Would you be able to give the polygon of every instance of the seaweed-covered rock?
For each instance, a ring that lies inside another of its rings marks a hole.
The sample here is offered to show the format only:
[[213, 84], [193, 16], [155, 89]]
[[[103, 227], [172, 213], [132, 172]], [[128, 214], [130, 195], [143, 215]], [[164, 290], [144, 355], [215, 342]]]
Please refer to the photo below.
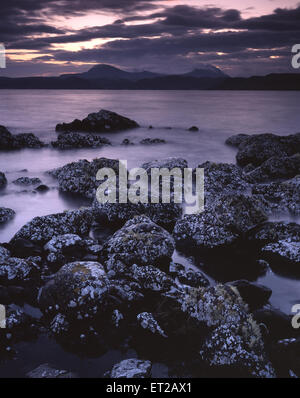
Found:
[[107, 167], [108, 168], [112, 168], [118, 175], [119, 167], [119, 161], [105, 158], [98, 158], [100, 159], [95, 159], [90, 162], [86, 160], [81, 160], [67, 164], [62, 167], [49, 171], [49, 174], [58, 179], [59, 189], [64, 192], [69, 192], [79, 194], [89, 198], [94, 198], [98, 186], [100, 182], [96, 180], [96, 175], [99, 169]]
[[300, 154], [296, 154], [289, 157], [288, 156], [278, 157], [273, 157], [268, 159], [259, 166], [252, 171], [246, 174], [245, 178], [250, 182], [253, 183], [265, 182], [273, 179], [284, 178], [288, 179], [300, 174]]
[[79, 148], [87, 148], [91, 147], [94, 148], [103, 146], [107, 145], [111, 145], [111, 142], [107, 138], [101, 137], [97, 135], [92, 134], [70, 133], [63, 133], [59, 134], [56, 141], [52, 141], [51, 143], [54, 148], [64, 149]]
[[261, 200], [264, 204], [264, 208], [266, 212], [270, 214], [274, 212], [289, 212], [296, 215], [300, 214], [300, 176], [297, 176], [289, 180], [281, 182], [274, 182], [270, 184], [262, 185], [256, 184], [252, 189], [253, 197]]
[[12, 219], [15, 215], [15, 211], [9, 208], [1, 207], [0, 208], [0, 224], [3, 223], [4, 223]]
[[54, 236], [68, 234], [88, 235], [92, 221], [92, 213], [90, 209], [84, 209], [82, 210], [77, 210], [54, 214], [45, 216], [37, 217], [23, 226], [13, 237], [11, 243], [13, 244], [18, 238], [26, 239], [36, 243], [45, 244]]
[[147, 138], [142, 140], [141, 139], [140, 144], [144, 145], [148, 145], [159, 144], [165, 143], [167, 142], [163, 139], [155, 138]]
[[31, 178], [27, 177], [20, 177], [12, 182], [15, 183], [13, 184], [24, 186], [37, 185], [42, 183], [42, 182], [39, 178], [35, 177]]
[[300, 133], [287, 136], [279, 136], [272, 134], [264, 134], [252, 135], [241, 139], [238, 148], [238, 152], [236, 156], [237, 162], [240, 166], [245, 166], [250, 163], [256, 166], [260, 165], [268, 159], [272, 157], [276, 157], [291, 156], [299, 152], [300, 142]]
[[24, 259], [12, 257], [7, 258], [3, 258], [0, 262], [0, 283], [6, 285], [26, 285], [31, 284], [38, 281], [40, 276], [40, 269], [38, 265], [34, 262], [28, 259]]
[[139, 360], [135, 358], [131, 359], [126, 359], [115, 365], [113, 367], [110, 373], [110, 378], [146, 378], [150, 377], [150, 374], [152, 366], [151, 361]]
[[67, 123], [57, 124], [56, 131], [76, 131], [99, 132], [110, 132], [135, 128], [140, 126], [134, 121], [118, 114], [113, 112], [101, 109], [98, 113], [92, 113], [82, 120], [75, 119], [72, 123]]
[[6, 186], [7, 182], [7, 180], [5, 174], [2, 172], [0, 172], [0, 188], [2, 188]]
[[198, 165], [197, 168], [204, 168], [204, 174], [205, 182], [204, 180], [205, 196], [206, 203], [214, 201], [218, 197], [225, 194], [240, 193], [250, 189], [249, 183], [245, 181], [245, 177], [243, 171], [237, 166], [232, 164], [220, 163], [215, 163], [207, 161], [207, 162]]
[[119, 259], [129, 266], [135, 263], [141, 265], [156, 264], [171, 258], [175, 245], [172, 236], [165, 230], [154, 223], [147, 216], [137, 216], [126, 222], [124, 226], [113, 235], [105, 245], [105, 249], [108, 256], [117, 255]]

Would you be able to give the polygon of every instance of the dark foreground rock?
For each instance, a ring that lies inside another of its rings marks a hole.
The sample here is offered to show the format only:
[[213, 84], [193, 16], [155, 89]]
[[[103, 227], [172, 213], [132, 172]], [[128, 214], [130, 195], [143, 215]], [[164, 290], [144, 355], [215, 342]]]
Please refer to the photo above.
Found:
[[40, 244], [46, 244], [53, 236], [71, 233], [71, 234], [88, 235], [92, 221], [92, 212], [88, 209], [84, 209], [82, 210], [68, 211], [63, 213], [59, 213], [45, 216], [37, 217], [23, 226], [14, 236], [11, 241], [11, 245], [18, 239], [25, 239]]
[[262, 285], [256, 283], [252, 283], [246, 280], [240, 280], [236, 281], [230, 282], [227, 284], [237, 289], [243, 300], [248, 304], [251, 311], [255, 310], [264, 306], [268, 301], [272, 294], [272, 290]]
[[140, 360], [134, 358], [131, 359], [126, 359], [115, 365], [113, 367], [110, 373], [110, 378], [146, 378], [150, 377], [152, 365], [150, 361]]
[[15, 215], [15, 211], [9, 208], [0, 207], [0, 224], [4, 223], [12, 219]]
[[0, 189], [6, 186], [7, 182], [7, 180], [5, 174], [2, 172], [0, 172]]
[[25, 186], [29, 186], [41, 184], [42, 181], [39, 178], [35, 177], [31, 178], [27, 177], [20, 177], [12, 182], [16, 185]]
[[0, 150], [9, 150], [25, 148], [40, 148], [44, 146], [44, 142], [43, 144], [34, 134], [30, 133], [25, 133], [14, 135], [9, 132], [4, 126], [0, 126]]
[[72, 123], [67, 123], [57, 124], [56, 129], [58, 131], [75, 131], [98, 132], [110, 132], [130, 129], [139, 127], [139, 125], [134, 121], [118, 114], [113, 112], [101, 109], [98, 113], [92, 113], [82, 120], [75, 119]]
[[27, 373], [27, 377], [29, 378], [33, 378], [37, 379], [42, 378], [61, 379], [72, 378], [76, 378], [77, 376], [73, 373], [69, 371], [52, 368], [48, 363], [46, 363], [38, 366], [38, 367], [31, 371]]
[[111, 142], [106, 138], [93, 134], [69, 133], [63, 133], [58, 135], [57, 141], [52, 141], [51, 143], [54, 148], [62, 149], [83, 148], [93, 148], [100, 147], [108, 145], [111, 145]]

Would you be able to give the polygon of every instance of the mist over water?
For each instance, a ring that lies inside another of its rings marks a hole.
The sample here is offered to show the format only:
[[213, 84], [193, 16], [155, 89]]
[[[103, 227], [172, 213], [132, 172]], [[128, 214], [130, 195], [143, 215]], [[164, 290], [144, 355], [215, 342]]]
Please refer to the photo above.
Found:
[[[127, 160], [129, 168], [142, 165], [146, 161], [168, 157], [182, 157], [188, 160], [189, 167], [194, 167], [208, 160], [218, 162], [235, 163], [236, 150], [224, 144], [227, 137], [238, 133], [254, 134], [267, 132], [283, 135], [293, 134], [300, 131], [300, 92], [232, 91], [111, 91], [59, 90], [0, 90], [0, 124], [6, 126], [13, 134], [32, 132], [47, 144], [56, 138], [55, 125], [61, 122], [71, 122], [74, 118], [82, 119], [89, 113], [105, 109], [114, 111], [137, 121], [142, 128], [118, 133], [99, 134], [110, 139], [113, 146], [94, 149], [78, 149], [61, 151], [49, 148], [32, 150], [28, 149], [17, 151], [0, 153], [0, 171], [5, 172], [9, 184], [0, 193], [0, 205], [12, 208], [16, 211], [16, 216], [12, 221], [0, 227], [0, 242], [8, 241], [19, 228], [34, 217], [77, 208], [88, 203], [83, 199], [60, 193], [57, 189], [57, 182], [49, 176], [44, 174], [46, 171], [80, 159], [92, 159], [98, 157], [104, 157]], [[279, 276], [271, 272], [258, 280], [273, 288], [272, 303], [288, 313], [300, 290], [300, 281]], [[28, 192], [24, 192], [24, 188], [10, 183], [20, 176], [38, 177], [52, 189], [44, 194]], [[167, 143], [149, 146], [138, 144], [141, 140], [148, 137], [164, 139]], [[137, 145], [120, 145], [125, 138], [128, 138]], [[186, 131], [193, 125], [200, 127], [198, 132]], [[285, 219], [296, 221], [285, 215]], [[151, 124], [154, 129], [148, 129]]]

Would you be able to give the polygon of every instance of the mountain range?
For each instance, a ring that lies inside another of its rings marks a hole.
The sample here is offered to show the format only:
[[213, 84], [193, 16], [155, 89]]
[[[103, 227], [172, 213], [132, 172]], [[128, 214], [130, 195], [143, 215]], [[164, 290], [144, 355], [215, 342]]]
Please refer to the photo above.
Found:
[[202, 65], [190, 72], [182, 74], [173, 75], [161, 74], [147, 71], [135, 72], [129, 72], [109, 65], [102, 64], [94, 66], [86, 72], [74, 74], [64, 74], [59, 76], [47, 77], [26, 77], [18, 78], [0, 77], [0, 89], [114, 89], [118, 90], [122, 89], [133, 90], [300, 90], [300, 73], [286, 74], [271, 74], [264, 76], [256, 76], [245, 78], [233, 78], [227, 75], [220, 69], [211, 65]]

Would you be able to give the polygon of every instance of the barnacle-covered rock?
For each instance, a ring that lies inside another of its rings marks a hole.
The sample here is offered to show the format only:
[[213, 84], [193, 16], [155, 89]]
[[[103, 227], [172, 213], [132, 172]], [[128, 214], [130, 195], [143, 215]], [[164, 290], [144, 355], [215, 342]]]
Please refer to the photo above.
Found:
[[139, 125], [134, 121], [116, 113], [103, 109], [96, 113], [90, 113], [87, 117], [82, 120], [75, 119], [73, 122], [69, 123], [56, 124], [56, 131], [76, 131], [99, 132], [110, 132], [130, 129], [139, 127]]
[[76, 133], [72, 133], [65, 133], [59, 134], [56, 141], [52, 141], [51, 143], [54, 148], [62, 149], [81, 148], [87, 148], [91, 147], [94, 148], [109, 145], [112, 143], [106, 138], [93, 134], [86, 134]]
[[0, 224], [3, 223], [4, 223], [12, 219], [15, 215], [15, 211], [9, 208], [1, 207], [0, 208]]
[[146, 138], [142, 140], [141, 139], [140, 144], [144, 145], [148, 145], [159, 144], [165, 143], [167, 142], [163, 139], [155, 138]]
[[24, 148], [40, 148], [44, 146], [44, 145], [34, 134], [30, 133], [25, 133], [14, 135], [9, 132], [4, 126], [0, 126], [0, 150], [8, 150]]
[[90, 209], [85, 209], [81, 210], [77, 210], [60, 213], [38, 217], [36, 217], [31, 221], [26, 224], [16, 233], [11, 242], [13, 244], [18, 238], [26, 239], [37, 243], [44, 244], [50, 240], [54, 236], [66, 234], [71, 234], [88, 235], [92, 221], [92, 213]]
[[287, 240], [280, 240], [275, 243], [271, 243], [267, 245], [262, 248], [262, 253], [263, 255], [271, 265], [276, 265], [282, 267], [284, 272], [284, 266], [289, 266], [297, 272], [300, 272], [300, 240], [295, 241]]
[[76, 374], [66, 370], [56, 369], [53, 368], [47, 363], [40, 365], [36, 368], [27, 373], [27, 377], [37, 379], [60, 379], [77, 378]]
[[54, 264], [61, 264], [74, 261], [79, 259], [83, 257], [86, 253], [85, 241], [79, 236], [75, 234], [66, 234], [62, 235], [55, 236], [43, 247], [47, 254], [47, 262]]
[[199, 271], [195, 271], [194, 269], [186, 267], [180, 264], [171, 262], [170, 266], [169, 271], [172, 276], [178, 278], [178, 281], [183, 284], [188, 285], [192, 287], [204, 287], [209, 286], [209, 282], [205, 275], [201, 272]]
[[163, 261], [170, 259], [173, 253], [175, 245], [172, 236], [165, 230], [154, 223], [147, 216], [137, 216], [126, 222], [125, 225], [112, 236], [105, 245], [105, 249], [108, 257], [115, 254], [118, 255], [118, 259], [128, 265], [136, 263], [140, 265], [154, 264], [155, 265]]
[[150, 377], [150, 374], [152, 366], [151, 361], [139, 360], [135, 358], [131, 359], [126, 359], [115, 365], [113, 367], [110, 374], [110, 378], [146, 378]]
[[0, 262], [1, 262], [11, 256], [10, 251], [6, 248], [4, 246], [0, 245]]
[[35, 185], [41, 184], [43, 182], [37, 177], [35, 177], [31, 178], [26, 176], [24, 177], [20, 177], [12, 182], [16, 185], [26, 186]]
[[4, 258], [0, 259], [0, 283], [6, 285], [26, 285], [31, 284], [34, 282], [38, 282], [40, 275], [40, 269], [38, 265], [33, 261], [29, 259], [24, 259], [12, 257]]
[[59, 168], [48, 171], [48, 174], [58, 179], [59, 189], [64, 192], [69, 192], [82, 195], [88, 198], [95, 198], [96, 190], [100, 183], [101, 182], [96, 180], [96, 175], [99, 169], [104, 168], [110, 168], [114, 170], [117, 175], [119, 171], [119, 161], [105, 158], [99, 158], [93, 160], [90, 162], [86, 160], [80, 160], [76, 162], [69, 163]]
[[163, 331], [154, 317], [152, 313], [146, 312], [142, 312], [144, 313], [139, 313], [137, 316], [137, 321], [138, 323], [143, 329], [148, 331], [155, 335], [161, 336], [162, 337], [167, 338], [167, 336], [164, 331]]
[[182, 171], [189, 166], [186, 160], [182, 158], [176, 158], [168, 157], [170, 158], [159, 159], [161, 160], [156, 160], [144, 163], [141, 167], [146, 170], [147, 174], [151, 174], [151, 169], [154, 168], [160, 168], [158, 169], [165, 168], [171, 170], [174, 168], [178, 168], [182, 170]]

